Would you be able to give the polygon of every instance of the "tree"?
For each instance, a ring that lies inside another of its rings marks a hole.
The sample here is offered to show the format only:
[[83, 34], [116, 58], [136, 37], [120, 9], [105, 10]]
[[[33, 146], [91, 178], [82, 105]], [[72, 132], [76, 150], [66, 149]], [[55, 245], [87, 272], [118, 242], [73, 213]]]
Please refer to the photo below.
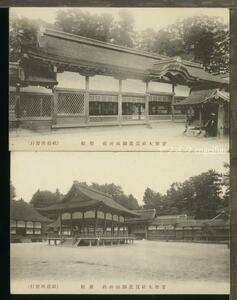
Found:
[[114, 21], [112, 15], [108, 14], [101, 14], [101, 15], [80, 10], [80, 9], [71, 8], [65, 11], [60, 11], [62, 10], [57, 11], [56, 16], [55, 26], [56, 26], [61, 30], [69, 33], [99, 40], [107, 42], [111, 42], [111, 35], [113, 28]]
[[231, 204], [230, 202], [231, 196], [230, 198], [231, 193], [230, 178], [230, 165], [227, 163], [225, 163], [224, 166], [226, 170], [226, 174], [225, 172], [222, 176], [223, 197], [223, 201], [222, 205], [224, 210], [229, 211], [230, 211]]
[[126, 195], [122, 189], [121, 186], [115, 185], [114, 183], [108, 184], [104, 184], [92, 183], [89, 187], [107, 194], [111, 195], [113, 199], [121, 205], [129, 209], [138, 209], [139, 207], [137, 199], [131, 194], [130, 195]]
[[60, 30], [73, 34], [95, 39], [102, 41], [130, 47], [134, 46], [133, 40], [135, 36], [134, 25], [134, 20], [131, 14], [127, 11], [120, 11], [118, 21], [115, 21], [112, 15], [106, 13], [100, 14], [92, 13], [78, 9], [73, 8], [72, 10], [71, 8], [66, 11], [67, 12], [59, 10], [56, 15], [56, 19], [55, 24]]
[[215, 217], [219, 208], [222, 206], [221, 189], [221, 174], [213, 170], [209, 170], [209, 171], [202, 173], [199, 175], [191, 177], [187, 180], [182, 183], [177, 183], [173, 184], [167, 192], [167, 198], [169, 206], [176, 208], [176, 212], [182, 214], [187, 214], [193, 216], [197, 219], [207, 219]]
[[55, 193], [46, 190], [44, 191], [37, 190], [37, 192], [33, 195], [31, 200], [30, 203], [31, 204], [36, 208], [41, 208], [49, 206], [61, 200], [63, 196], [59, 191], [58, 188]]
[[143, 196], [144, 208], [155, 208], [157, 212], [157, 214], [162, 214], [163, 210], [163, 196], [158, 192], [153, 191], [153, 190], [148, 187], [145, 191]]
[[31, 47], [37, 47], [38, 45], [37, 35], [37, 31], [39, 27], [37, 23], [37, 22], [30, 20], [26, 18], [19, 18], [15, 16], [10, 19], [9, 34], [9, 58], [11, 62], [19, 62], [21, 59], [25, 49]]
[[11, 181], [10, 186], [10, 201], [11, 201], [15, 200], [16, 196], [16, 191], [14, 186]]
[[112, 43], [124, 46], [130, 47], [134, 47], [134, 40], [136, 36], [134, 28], [135, 22], [134, 18], [133, 17], [130, 12], [125, 10], [121, 10], [120, 12], [119, 10], [119, 19], [115, 24], [114, 28], [112, 32]]
[[181, 58], [198, 62], [202, 64], [206, 70], [214, 74], [225, 73], [229, 71], [229, 30], [227, 26], [221, 22], [218, 17], [202, 16], [196, 16], [177, 21], [175, 24], [170, 25], [163, 29], [151, 34], [150, 39], [146, 30], [144, 36], [140, 41], [140, 48], [153, 52], [169, 56], [180, 56]]
[[183, 182], [182, 183], [174, 182], [167, 191], [165, 195], [162, 195], [148, 188], [145, 190], [143, 198], [144, 208], [155, 208], [157, 212], [157, 215], [165, 215], [186, 214], [190, 216], [193, 216], [197, 219], [207, 219], [215, 217], [220, 209], [226, 207], [227, 203], [225, 199], [222, 195], [223, 187], [222, 175], [212, 169], [197, 176], [191, 177]]

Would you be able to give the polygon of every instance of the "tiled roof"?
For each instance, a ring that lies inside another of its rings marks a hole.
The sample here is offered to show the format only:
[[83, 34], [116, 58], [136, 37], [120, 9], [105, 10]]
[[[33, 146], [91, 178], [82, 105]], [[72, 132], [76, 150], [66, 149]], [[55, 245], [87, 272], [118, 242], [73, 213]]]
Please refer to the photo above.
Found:
[[51, 220], [41, 215], [34, 207], [27, 203], [22, 200], [18, 200], [20, 201], [11, 201], [10, 208], [10, 216], [12, 220], [34, 221], [45, 222], [51, 222]]
[[149, 70], [151, 74], [159, 76], [168, 76], [168, 74], [175, 72], [179, 72], [183, 74], [184, 78], [188, 81], [193, 81], [198, 80], [210, 82], [223, 84], [227, 84], [227, 82], [223, 79], [213, 75], [205, 71], [201, 64], [193, 62], [182, 60], [182, 59], [178, 57], [173, 57], [175, 58], [166, 59], [160, 60], [162, 61], [157, 61], [150, 70]]
[[212, 75], [206, 72], [200, 64], [178, 59], [180, 58], [172, 58], [147, 52], [112, 44], [67, 33], [50, 29], [46, 29], [39, 37], [40, 49], [32, 49], [27, 52], [28, 56], [34, 59], [39, 59], [40, 61], [51, 62], [56, 65], [63, 65], [64, 69], [77, 71], [81, 68], [93, 67], [101, 74], [105, 74], [109, 75], [110, 71], [114, 74], [122, 72], [129, 77], [129, 73], [141, 78], [151, 75], [157, 76], [160, 81], [165, 80], [162, 76], [171, 72], [174, 64], [178, 65], [187, 82], [199, 80], [219, 84], [227, 83], [224, 79]]
[[229, 102], [229, 93], [228, 93], [224, 91], [220, 91], [216, 89], [210, 89], [206, 90], [193, 90], [190, 95], [180, 102], [173, 104], [178, 106], [187, 105], [196, 105], [198, 104], [207, 102], [211, 100], [220, 98], [221, 99], [225, 101]]
[[138, 214], [126, 208], [118, 203], [113, 199], [111, 195], [97, 191], [75, 181], [69, 191], [62, 200], [62, 201], [58, 203], [40, 210], [45, 211], [57, 211], [69, 209], [83, 208], [96, 206], [101, 204], [108, 208], [112, 209], [121, 213], [127, 216], [134, 217], [138, 216]]
[[126, 219], [126, 222], [149, 221], [153, 220], [156, 214], [156, 209], [144, 209], [140, 210], [132, 210], [140, 216], [137, 218], [132, 218]]

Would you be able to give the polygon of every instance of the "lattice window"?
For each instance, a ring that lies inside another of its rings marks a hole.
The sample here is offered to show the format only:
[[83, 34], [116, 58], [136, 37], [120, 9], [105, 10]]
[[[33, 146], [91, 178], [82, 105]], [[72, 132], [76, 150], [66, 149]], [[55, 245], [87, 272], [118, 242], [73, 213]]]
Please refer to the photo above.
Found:
[[122, 102], [125, 103], [145, 103], [145, 97], [143, 96], [122, 96]]
[[118, 102], [118, 96], [116, 95], [104, 95], [98, 94], [100, 95], [94, 94], [90, 94], [89, 97], [89, 101], [92, 102]]
[[71, 115], [69, 114], [81, 115], [85, 114], [85, 107], [84, 94], [74, 93], [59, 93], [58, 96], [58, 114], [62, 114]]
[[172, 96], [170, 95], [150, 95], [150, 101], [166, 102], [171, 102], [172, 100]]
[[52, 102], [52, 95], [31, 94], [21, 94], [20, 99], [20, 106], [19, 108], [21, 117], [49, 117], [51, 116]]

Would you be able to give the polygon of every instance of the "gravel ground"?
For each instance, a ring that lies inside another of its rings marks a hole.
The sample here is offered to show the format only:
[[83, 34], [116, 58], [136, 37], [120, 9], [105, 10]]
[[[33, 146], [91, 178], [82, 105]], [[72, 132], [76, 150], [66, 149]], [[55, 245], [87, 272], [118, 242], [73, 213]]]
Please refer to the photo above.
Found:
[[[208, 138], [202, 135], [196, 136], [190, 133], [183, 135], [184, 127], [183, 123], [160, 122], [153, 124], [151, 129], [144, 125], [116, 126], [81, 128], [60, 129], [51, 131], [31, 131], [23, 129], [14, 130], [10, 131], [10, 146], [11, 150], [26, 150], [35, 149], [35, 142], [39, 141], [41, 146], [37, 146], [37, 150], [84, 150], [88, 151], [103, 150], [107, 151], [116, 150], [121, 151], [138, 150], [145, 150], [149, 151], [160, 150], [172, 151], [177, 149], [181, 151], [191, 151], [195, 150], [202, 151], [206, 150], [213, 151], [228, 151], [228, 137], [221, 138], [212, 137]], [[47, 147], [47, 142], [56, 141], [56, 146], [51, 145]], [[129, 143], [125, 146], [121, 144], [124, 141]], [[128, 144], [133, 141], [133, 145]], [[107, 145], [102, 144], [106, 141]], [[136, 142], [141, 143], [138, 146]], [[81, 144], [85, 141], [85, 145]], [[142, 144], [146, 141], [146, 145]], [[155, 144], [159, 141], [159, 145]], [[92, 146], [90, 142], [94, 143]]]
[[[148, 293], [159, 293], [160, 291], [154, 291], [155, 285], [160, 284], [166, 285], [166, 291], [171, 292], [178, 292], [179, 290], [183, 293], [193, 291], [197, 293], [219, 293], [227, 293], [229, 288], [229, 250], [226, 245], [203, 244], [193, 243], [183, 243], [148, 241], [135, 241], [134, 245], [125, 245], [93, 247], [81, 247], [49, 246], [43, 243], [11, 244], [11, 277], [12, 291], [18, 293], [23, 290], [26, 292], [26, 284], [29, 289], [29, 283], [50, 282], [56, 282], [60, 286], [58, 292], [63, 291], [72, 292], [85, 292], [84, 290], [79, 291], [80, 287], [79, 283], [85, 283], [89, 287], [89, 283], [96, 285], [97, 293], [104, 283], [106, 285], [130, 283], [131, 284], [145, 284]], [[44, 289], [39, 291], [43, 293]]]

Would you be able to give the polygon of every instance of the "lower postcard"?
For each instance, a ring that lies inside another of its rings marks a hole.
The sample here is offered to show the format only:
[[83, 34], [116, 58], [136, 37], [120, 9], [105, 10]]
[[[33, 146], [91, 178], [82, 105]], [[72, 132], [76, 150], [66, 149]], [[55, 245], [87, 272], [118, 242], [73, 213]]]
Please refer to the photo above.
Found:
[[86, 152], [12, 152], [11, 157], [11, 216], [10, 224], [11, 246], [11, 294], [230, 294], [230, 220], [229, 153], [205, 153], [119, 152]]

